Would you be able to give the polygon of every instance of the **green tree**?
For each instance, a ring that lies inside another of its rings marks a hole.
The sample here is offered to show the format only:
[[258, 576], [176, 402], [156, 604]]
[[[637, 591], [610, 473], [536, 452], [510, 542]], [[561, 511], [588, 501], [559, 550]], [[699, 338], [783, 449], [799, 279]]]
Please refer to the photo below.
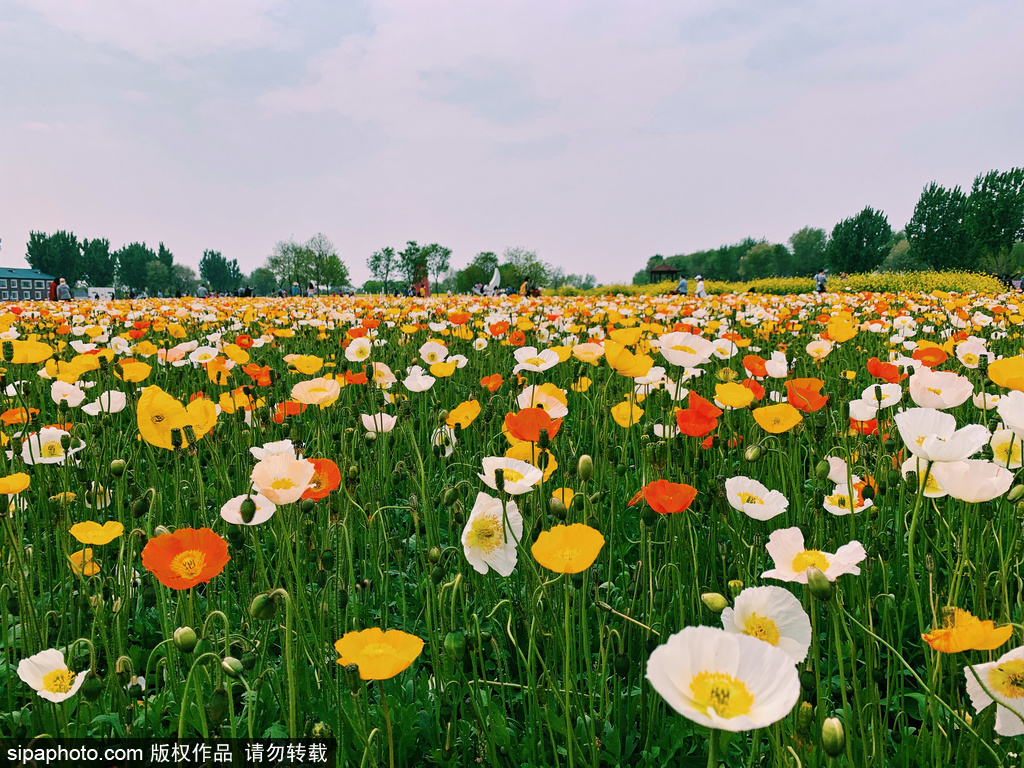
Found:
[[766, 242], [761, 242], [752, 246], [740, 259], [738, 267], [739, 276], [745, 280], [750, 280], [770, 276], [776, 272], [776, 250], [774, 245]]
[[792, 250], [790, 269], [791, 274], [797, 276], [809, 276], [814, 274], [825, 265], [825, 255], [827, 240], [827, 234], [824, 229], [809, 227], [804, 227], [792, 235], [789, 240]]
[[829, 266], [834, 272], [870, 272], [880, 265], [889, 252], [893, 233], [885, 215], [867, 206], [857, 215], [835, 224], [826, 248], [826, 259]]
[[906, 229], [910, 255], [914, 261], [937, 270], [968, 266], [968, 240], [965, 220], [969, 199], [958, 186], [948, 190], [933, 181], [924, 188]]
[[173, 255], [165, 246], [163, 242], [160, 242], [158, 246], [157, 255], [158, 260], [165, 266], [169, 274], [171, 273], [173, 266]]
[[503, 286], [517, 288], [525, 281], [529, 280], [538, 286], [545, 286], [547, 282], [547, 275], [546, 266], [538, 257], [536, 251], [532, 251], [522, 247], [507, 247], [503, 253], [500, 269]]
[[42, 232], [31, 231], [26, 250], [26, 260], [31, 267], [58, 278], [64, 278], [69, 285], [74, 287], [81, 276], [82, 262], [82, 250], [77, 237], [71, 232], [59, 231], [49, 236]]
[[105, 239], [82, 240], [82, 247], [81, 278], [91, 286], [100, 287], [109, 287], [114, 285], [116, 260], [110, 250], [109, 240]]
[[909, 239], [900, 239], [891, 248], [886, 258], [879, 267], [879, 272], [908, 272], [923, 271], [929, 269], [929, 265], [917, 258], [913, 252]]
[[406, 281], [411, 284], [417, 283], [426, 277], [428, 269], [427, 256], [423, 248], [414, 241], [408, 241], [405, 249], [398, 253], [398, 260], [401, 273], [405, 276]]
[[236, 260], [227, 260], [219, 251], [205, 250], [199, 264], [199, 270], [202, 280], [209, 285], [211, 289], [220, 293], [229, 293], [235, 291], [241, 285], [242, 275]]
[[965, 216], [965, 221], [971, 256], [975, 262], [986, 254], [997, 254], [1002, 251], [1010, 252], [1016, 242], [1024, 237], [1024, 168], [1014, 168], [1006, 172], [991, 171], [977, 176], [973, 182]]
[[342, 286], [348, 282], [348, 270], [338, 255], [334, 244], [323, 233], [319, 233], [307, 241], [299, 256], [304, 262], [304, 277], [311, 281], [319, 288], [329, 289]]
[[149, 262], [146, 266], [146, 289], [150, 296], [156, 296], [158, 292], [169, 293], [171, 281], [171, 272], [162, 260], [158, 259]]
[[252, 288], [255, 295], [262, 296], [266, 296], [273, 295], [277, 289], [278, 283], [277, 279], [274, 273], [270, 268], [263, 266], [253, 270], [246, 280], [246, 284]]
[[179, 264], [173, 264], [171, 272], [171, 284], [170, 288], [175, 294], [179, 293], [184, 296], [189, 296], [194, 295], [198, 287], [199, 281], [195, 271], [190, 266], [178, 263]]
[[113, 255], [116, 261], [116, 283], [137, 293], [145, 290], [148, 278], [148, 263], [157, 260], [156, 254], [143, 243], [136, 242], [124, 246]]
[[424, 247], [429, 272], [433, 275], [433, 283], [440, 284], [442, 275], [449, 269], [452, 250], [436, 243]]
[[303, 283], [305, 276], [302, 272], [302, 265], [305, 257], [302, 253], [302, 246], [292, 240], [276, 242], [272, 253], [268, 257], [264, 266], [273, 272], [279, 284], [289, 286], [294, 282]]
[[366, 264], [376, 282], [380, 283], [385, 294], [389, 293], [391, 276], [397, 271], [399, 265], [398, 258], [394, 248], [387, 246], [375, 252], [368, 257]]

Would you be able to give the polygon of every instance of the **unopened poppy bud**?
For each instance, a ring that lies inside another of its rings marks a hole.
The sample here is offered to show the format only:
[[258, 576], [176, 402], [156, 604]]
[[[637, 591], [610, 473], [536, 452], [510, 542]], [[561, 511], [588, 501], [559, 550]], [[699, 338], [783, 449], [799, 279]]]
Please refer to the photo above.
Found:
[[566, 518], [567, 510], [565, 505], [562, 500], [552, 496], [548, 501], [549, 512], [556, 518], [561, 520]]
[[359, 475], [359, 466], [353, 465], [349, 467], [347, 474], [348, 479], [353, 481], [358, 479]]
[[276, 613], [277, 607], [276, 599], [271, 598], [268, 594], [264, 593], [256, 596], [252, 601], [249, 608], [249, 613], [253, 618], [264, 621], [269, 621], [273, 619]]
[[257, 507], [255, 501], [250, 497], [245, 498], [240, 505], [240, 515], [244, 523], [249, 524], [254, 517]]
[[238, 679], [242, 674], [244, 670], [244, 666], [240, 660], [231, 656], [226, 656], [221, 663], [222, 668], [227, 675], [234, 679]]
[[60, 442], [61, 445], [64, 450], [68, 450], [71, 446], [72, 442], [71, 434], [64, 433], [66, 434], [61, 435]]
[[461, 631], [454, 631], [447, 633], [444, 642], [444, 649], [447, 656], [454, 661], [460, 661], [464, 657], [467, 643], [465, 633]]
[[832, 584], [821, 570], [814, 567], [809, 567], [806, 572], [808, 586], [813, 597], [824, 602], [828, 602], [831, 599], [833, 590]]
[[814, 723], [814, 707], [809, 701], [803, 701], [800, 706], [797, 713], [797, 726], [798, 732], [806, 735], [810, 735], [812, 727]]
[[721, 613], [728, 605], [728, 601], [724, 596], [719, 593], [706, 593], [701, 596], [702, 601], [708, 609], [715, 613]]
[[183, 433], [185, 441], [187, 445], [196, 445], [197, 439], [192, 425], [186, 425], [183, 429]]
[[815, 474], [818, 480], [822, 481], [826, 479], [830, 471], [830, 466], [827, 460], [823, 459], [815, 466]]
[[196, 633], [191, 627], [178, 627], [173, 634], [173, 641], [176, 647], [184, 653], [191, 653], [196, 647], [198, 640]]
[[458, 491], [456, 487], [451, 487], [446, 490], [443, 498], [443, 502], [445, 506], [450, 506], [455, 503], [458, 498]]
[[435, 565], [439, 563], [441, 558], [441, 550], [436, 546], [434, 546], [429, 549], [428, 554], [428, 560], [431, 564]]
[[160, 536], [171, 533], [170, 531], [166, 526], [160, 525], [155, 528], [154, 532], [154, 536]]
[[549, 444], [549, 437], [547, 429], [540, 429], [538, 439], [538, 445], [541, 450], [543, 450], [547, 448]]
[[300, 505], [300, 511], [307, 514], [313, 511], [315, 504], [314, 500], [310, 499], [302, 499]]
[[228, 696], [226, 690], [222, 687], [218, 687], [211, 695], [206, 708], [207, 719], [213, 724], [219, 724], [228, 712]]
[[828, 756], [835, 758], [842, 754], [845, 748], [845, 733], [842, 723], [836, 718], [828, 718], [823, 722], [821, 738], [822, 746]]
[[328, 549], [323, 552], [321, 556], [321, 567], [325, 570], [330, 570], [334, 568], [335, 562], [335, 554], [333, 550]]
[[876, 497], [876, 492], [874, 487], [870, 485], [866, 485], [861, 492], [863, 499], [868, 500], [872, 500]]
[[94, 702], [98, 700], [103, 691], [103, 680], [99, 677], [90, 673], [81, 687], [81, 692], [88, 702]]
[[181, 429], [177, 428], [171, 428], [171, 441], [173, 449], [180, 449], [183, 444], [183, 438]]
[[357, 694], [360, 690], [362, 685], [359, 672], [358, 664], [352, 663], [345, 666], [344, 671], [344, 675], [347, 686], [352, 694]]
[[744, 452], [744, 459], [748, 462], [752, 463], [757, 461], [762, 456], [762, 449], [760, 445], [756, 443], [747, 447]]
[[112, 475], [116, 477], [121, 477], [124, 475], [126, 468], [126, 462], [122, 459], [116, 459], [110, 462], [109, 468]]
[[1012, 503], [1016, 503], [1024, 499], [1024, 484], [1018, 484], [1011, 489], [1007, 495], [1007, 500]]
[[816, 678], [812, 669], [808, 668], [801, 671], [799, 675], [799, 681], [802, 689], [807, 692], [814, 691], [816, 687]]
[[504, 492], [504, 470], [499, 468], [495, 470], [494, 475], [495, 487], [498, 492]]
[[438, 423], [442, 425], [446, 422], [449, 416], [449, 411], [443, 408], [438, 414]]
[[592, 458], [588, 455], [584, 454], [579, 458], [578, 462], [577, 473], [582, 481], [587, 482], [593, 478], [594, 470], [594, 466]]
[[935, 567], [934, 557], [931, 552], [925, 553], [925, 566], [928, 573], [934, 573]]
[[731, 594], [734, 599], [741, 593], [744, 587], [744, 582], [741, 580], [736, 579], [728, 581], [728, 586]]

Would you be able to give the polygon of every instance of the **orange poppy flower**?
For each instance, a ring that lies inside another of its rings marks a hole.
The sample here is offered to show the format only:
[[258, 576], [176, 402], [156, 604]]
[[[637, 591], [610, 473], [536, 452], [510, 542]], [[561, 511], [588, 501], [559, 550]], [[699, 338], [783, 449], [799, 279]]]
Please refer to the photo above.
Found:
[[345, 376], [347, 385], [362, 384], [367, 384], [367, 376], [365, 372], [357, 373], [353, 373], [350, 371], [346, 371]]
[[763, 378], [768, 375], [766, 368], [766, 360], [757, 355], [749, 354], [743, 358], [742, 362], [745, 368], [754, 376]]
[[765, 396], [765, 390], [763, 386], [753, 379], [748, 378], [742, 382], [742, 386], [743, 386], [749, 389], [753, 392], [756, 401], [760, 401]]
[[361, 319], [361, 325], [365, 328], [370, 329], [374, 329], [378, 328], [380, 324], [380, 320], [368, 318]]
[[509, 342], [514, 346], [519, 347], [524, 345], [526, 340], [525, 334], [522, 330], [516, 329], [509, 337]]
[[210, 580], [221, 573], [229, 560], [227, 542], [209, 528], [196, 529], [183, 528], [171, 533], [163, 534], [149, 540], [142, 552], [143, 566], [155, 575], [163, 585], [173, 589], [182, 590]]
[[27, 423], [32, 421], [39, 413], [39, 409], [29, 408], [26, 413], [26, 408], [13, 408], [7, 410], [0, 414], [0, 418], [5, 426]]
[[248, 375], [257, 386], [265, 387], [271, 385], [270, 370], [270, 366], [259, 366], [254, 363], [248, 363], [242, 367], [242, 371]]
[[144, 337], [146, 332], [145, 330], [139, 330], [133, 329], [128, 332], [128, 336], [135, 341]]
[[480, 380], [480, 385], [492, 392], [497, 391], [504, 382], [502, 376], [499, 374], [492, 374], [494, 375], [487, 376]]
[[993, 650], [1004, 644], [1013, 634], [1012, 624], [997, 628], [992, 621], [981, 621], [967, 611], [957, 608], [951, 608], [946, 611], [943, 622], [943, 627], [935, 629], [928, 633], [922, 634], [922, 638], [933, 650], [943, 653], [954, 653], [969, 650]]
[[591, 566], [596, 559], [605, 542], [603, 535], [597, 530], [582, 524], [559, 525], [541, 533], [531, 548], [532, 555], [542, 567], [557, 573], [575, 574], [584, 571]]
[[814, 378], [802, 378], [786, 381], [785, 385], [789, 404], [801, 411], [808, 413], [819, 411], [828, 401], [828, 396], [822, 395], [820, 391], [824, 385], [824, 381]]
[[697, 494], [696, 489], [686, 484], [676, 483], [661, 479], [647, 484], [643, 489], [644, 499], [650, 507], [660, 514], [673, 514], [685, 511], [691, 505]]
[[337, 663], [342, 665], [357, 664], [361, 680], [384, 680], [393, 678], [409, 667], [421, 653], [425, 643], [419, 638], [399, 630], [384, 631], [379, 628], [370, 628], [360, 631], [346, 633], [333, 645], [339, 654]]
[[465, 312], [457, 312], [450, 314], [448, 318], [450, 323], [457, 326], [466, 323], [470, 318], [470, 314]]
[[505, 431], [518, 440], [526, 442], [539, 442], [541, 430], [547, 430], [548, 438], [554, 438], [559, 430], [562, 423], [562, 418], [552, 419], [547, 412], [540, 408], [526, 408], [516, 413], [507, 414], [504, 423]]
[[239, 347], [243, 349], [250, 349], [253, 345], [253, 340], [250, 335], [246, 334], [239, 334], [236, 338], [234, 343]]
[[688, 407], [707, 417], [717, 419], [724, 412], [708, 400], [693, 392], [688, 395]]
[[347, 336], [351, 339], [361, 338], [366, 336], [367, 332], [366, 328], [362, 326], [355, 326], [348, 329]]
[[319, 500], [324, 498], [339, 487], [341, 479], [340, 471], [335, 462], [324, 458], [314, 458], [306, 460], [314, 465], [315, 471], [308, 489], [302, 494], [301, 498], [306, 499]]
[[492, 336], [497, 337], [504, 335], [508, 331], [510, 324], [506, 321], [500, 321], [500, 322], [489, 325], [489, 331]]
[[920, 361], [923, 365], [929, 368], [933, 368], [945, 362], [948, 358], [947, 353], [942, 349], [938, 347], [916, 348], [912, 354], [913, 359]]
[[867, 362], [866, 367], [869, 374], [875, 378], [879, 378], [889, 383], [898, 383], [907, 378], [907, 374], [900, 375], [898, 367], [890, 363], [882, 362], [876, 357], [872, 357]]
[[684, 434], [691, 437], [704, 437], [719, 427], [717, 418], [709, 417], [697, 410], [692, 408], [677, 409], [675, 413], [678, 429]]
[[278, 404], [272, 417], [273, 421], [279, 424], [283, 423], [286, 417], [298, 415], [304, 412], [308, 406], [304, 403], [300, 403], [295, 401], [286, 401]]
[[850, 420], [850, 430], [854, 433], [864, 435], [873, 435], [877, 433], [877, 419], [873, 419], [865, 421], [859, 421], [852, 418]]

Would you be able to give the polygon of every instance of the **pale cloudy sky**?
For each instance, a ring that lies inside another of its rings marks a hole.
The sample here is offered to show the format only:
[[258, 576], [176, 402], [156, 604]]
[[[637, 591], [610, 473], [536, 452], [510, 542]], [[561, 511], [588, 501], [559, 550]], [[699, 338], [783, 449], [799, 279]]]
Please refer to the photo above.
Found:
[[452, 246], [455, 267], [482, 251], [522, 245], [570, 272], [594, 272], [601, 281], [627, 280], [653, 253], [675, 254], [761, 236], [781, 243], [804, 224], [828, 228], [868, 204], [885, 211], [894, 227], [903, 227], [927, 181], [968, 186], [978, 172], [1024, 164], [1024, 3], [1013, 0], [799, 1], [525, 0], [5, 0], [0, 12], [0, 264], [21, 265], [29, 230], [71, 229], [81, 237], [108, 237], [115, 248], [129, 241], [166, 242], [178, 261], [196, 265], [204, 248], [218, 249], [248, 271], [259, 265], [277, 240], [323, 232], [333, 239], [357, 284], [369, 277], [364, 260], [375, 249], [413, 239]]

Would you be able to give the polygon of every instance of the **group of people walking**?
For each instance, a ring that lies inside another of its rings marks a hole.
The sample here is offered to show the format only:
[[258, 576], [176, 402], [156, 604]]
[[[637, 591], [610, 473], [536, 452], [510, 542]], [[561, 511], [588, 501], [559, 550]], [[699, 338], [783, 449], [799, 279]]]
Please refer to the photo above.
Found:
[[[699, 298], [703, 298], [707, 296], [702, 275], [698, 275], [694, 278], [696, 282], [694, 296]], [[685, 275], [681, 277], [673, 294], [678, 295], [688, 295], [688, 282]]]

